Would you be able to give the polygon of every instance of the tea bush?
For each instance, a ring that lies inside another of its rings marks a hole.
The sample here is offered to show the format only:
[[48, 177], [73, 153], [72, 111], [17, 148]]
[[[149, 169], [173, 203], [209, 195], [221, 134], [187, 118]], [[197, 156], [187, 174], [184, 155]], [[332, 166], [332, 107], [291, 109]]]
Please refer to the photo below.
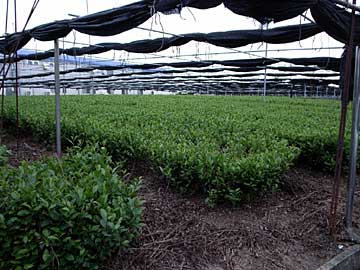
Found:
[[[171, 185], [186, 193], [201, 192], [212, 202], [228, 201], [238, 203], [258, 194], [275, 189], [279, 186], [282, 176], [294, 162], [300, 161], [325, 170], [333, 170], [337, 139], [339, 108], [339, 102], [332, 100], [322, 100], [279, 98], [268, 97], [265, 102], [260, 97], [162, 96], [62, 96], [62, 130], [65, 144], [69, 138], [75, 138], [82, 142], [94, 141], [103, 143], [115, 160], [147, 160], [162, 173]], [[49, 97], [20, 97], [20, 125], [24, 130], [31, 131], [42, 140], [54, 140], [54, 112], [53, 99]], [[9, 96], [5, 109], [5, 118], [8, 123], [15, 122], [14, 103]], [[347, 131], [346, 146], [349, 142], [349, 135]]]
[[10, 151], [5, 147], [7, 146], [1, 145], [0, 146], [0, 166], [3, 166], [7, 164], [9, 156], [10, 156]]
[[115, 250], [126, 248], [137, 236], [141, 224], [142, 202], [136, 197], [139, 183], [125, 184], [116, 172], [111, 166], [111, 161], [105, 149], [97, 146], [88, 146], [81, 150], [75, 148], [62, 160], [52, 158], [30, 164], [23, 162], [19, 168], [3, 167], [0, 172], [0, 269], [98, 269], [101, 262]]

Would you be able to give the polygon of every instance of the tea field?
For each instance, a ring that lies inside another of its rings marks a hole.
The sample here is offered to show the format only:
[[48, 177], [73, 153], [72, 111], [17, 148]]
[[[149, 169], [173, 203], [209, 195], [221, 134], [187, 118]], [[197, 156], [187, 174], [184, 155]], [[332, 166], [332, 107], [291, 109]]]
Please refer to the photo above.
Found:
[[[283, 98], [267, 98], [265, 102], [259, 97], [172, 96], [65, 96], [61, 97], [63, 143], [68, 146], [74, 143], [98, 142], [105, 146], [113, 157], [118, 161], [147, 160], [162, 173], [170, 184], [181, 192], [206, 194], [209, 204], [224, 201], [237, 203], [267, 191], [277, 189], [281, 184], [281, 177], [295, 162], [304, 162], [322, 170], [333, 171], [336, 146], [340, 106], [339, 101]], [[53, 143], [55, 134], [55, 97], [20, 97], [20, 124], [22, 131], [30, 132], [40, 140]], [[15, 99], [9, 96], [5, 101], [5, 116], [7, 125], [15, 125]], [[349, 134], [347, 134], [347, 148], [349, 144]]]

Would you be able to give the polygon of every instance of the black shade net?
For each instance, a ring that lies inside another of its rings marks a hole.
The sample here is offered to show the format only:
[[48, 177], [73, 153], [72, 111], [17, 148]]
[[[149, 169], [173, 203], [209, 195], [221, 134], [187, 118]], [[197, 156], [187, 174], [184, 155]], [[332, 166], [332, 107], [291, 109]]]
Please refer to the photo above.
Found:
[[[348, 43], [350, 35], [352, 17], [350, 13], [344, 9], [339, 7], [335, 5], [329, 0], [319, 0], [316, 6], [311, 9], [311, 13], [316, 22], [320, 27], [326, 31], [326, 33], [335, 39], [345, 44]], [[355, 19], [354, 45], [360, 45], [360, 16], [356, 14]]]
[[[117, 50], [135, 53], [153, 53], [165, 50], [171, 47], [185, 45], [191, 41], [204, 42], [221, 47], [230, 48], [234, 48], [260, 42], [265, 42], [273, 44], [279, 44], [293, 42], [305, 39], [313, 36], [323, 31], [315, 24], [305, 24], [303, 25], [289, 26], [276, 28], [269, 30], [245, 30], [222, 32], [216, 32], [207, 34], [197, 33], [186, 34], [168, 38], [141, 40], [128, 43], [101, 43], [85, 47], [79, 48], [60, 49], [60, 54], [64, 54], [74, 56], [79, 56], [87, 54], [97, 54], [107, 52], [111, 50]], [[43, 60], [54, 56], [54, 51], [50, 50], [45, 52], [25, 55], [21, 55], [16, 59], [12, 59], [12, 62], [23, 60]], [[5, 60], [0, 60], [1, 63]]]
[[[49, 41], [64, 37], [73, 30], [86, 34], [100, 36], [111, 36], [134, 28], [148, 20], [155, 12], [170, 12], [173, 10], [178, 10], [186, 6], [206, 9], [223, 3], [229, 9], [238, 14], [248, 16], [256, 19], [263, 23], [271, 20], [278, 21], [289, 19], [301, 14], [306, 10], [310, 8], [316, 22], [323, 30], [336, 39], [344, 43], [348, 40], [351, 18], [351, 13], [342, 8], [340, 8], [334, 3], [329, 0], [244, 0], [240, 1], [236, 0], [225, 0], [221, 1], [215, 0], [208, 1], [198, 0], [148, 0], [134, 3], [129, 5], [70, 20], [64, 20], [46, 24], [20, 33], [11, 34], [0, 40], [0, 53], [9, 54], [23, 47], [33, 38], [43, 41]], [[359, 34], [355, 40], [355, 45], [360, 45]], [[360, 24], [356, 24], [356, 33], [360, 33]], [[360, 22], [360, 15], [356, 15], [356, 20]]]
[[[62, 87], [71, 88], [78, 86], [83, 87], [95, 86], [104, 88], [110, 85], [112, 85], [120, 89], [123, 87], [129, 87], [132, 85], [141, 85], [145, 88], [154, 85], [158, 85], [167, 84], [175, 86], [175, 85], [183, 83], [188, 84], [192, 86], [197, 83], [201, 84], [204, 83], [220, 83], [224, 82], [229, 83], [241, 83], [245, 85], [253, 84], [263, 86], [263, 80], [259, 79], [242, 79], [226, 78], [225, 76], [222, 78], [198, 78], [194, 79], [184, 78], [178, 78], [175, 80], [170, 80], [165, 78], [161, 79], [155, 79], [151, 80], [145, 79], [120, 79], [104, 80], [96, 82], [97, 81], [91, 82], [92, 81], [84, 82], [79, 81], [75, 82], [65, 82], [61, 84]], [[268, 85], [275, 83], [284, 83], [292, 85], [301, 84], [311, 86], [324, 85], [326, 86], [331, 84], [335, 85], [339, 84], [339, 79], [314, 78], [273, 78], [266, 81]], [[55, 81], [40, 81], [36, 82], [25, 82], [21, 84], [21, 87], [26, 87], [37, 88], [41, 87], [53, 89], [55, 85]], [[15, 83], [8, 83], [4, 86], [9, 87], [16, 85]]]
[[[148, 77], [140, 76], [138, 75], [148, 75], [150, 74], [139, 73], [129, 76], [130, 74], [99, 75], [88, 77], [78, 77], [66, 78], [62, 79], [61, 83], [74, 82], [79, 83], [83, 82], [94, 83], [109, 82], [143, 80], [150, 82], [162, 80], [169, 81], [174, 81], [178, 79], [183, 79], [185, 80], [201, 78], [215, 79], [228, 78], [238, 78], [259, 77], [263, 77], [263, 74], [259, 73], [232, 74], [203, 74], [203, 71], [202, 74], [192, 75], [180, 75], [175, 76], [171, 75], [163, 76], [158, 76], [160, 75]], [[302, 76], [308, 79], [315, 78], [320, 78], [337, 77], [340, 75], [337, 73], [317, 74], [301, 73], [267, 73], [268, 78], [272, 77], [283, 78], [288, 77], [289, 79], [294, 76]], [[31, 82], [25, 82], [21, 83], [22, 85], [31, 84], [35, 84], [40, 81], [33, 81]], [[53, 83], [55, 80], [48, 80], [40, 82], [43, 84]]]
[[112, 36], [134, 28], [148, 20], [152, 15], [149, 2], [147, 1], [141, 1], [135, 3], [117, 8], [104, 11], [70, 20], [66, 20], [58, 21], [42, 25], [26, 31], [9, 35], [0, 41], [0, 53], [10, 54], [20, 49], [28, 43], [33, 38], [42, 41], [49, 41], [65, 37], [73, 30], [86, 34], [100, 36]]
[[[151, 64], [108, 66], [84, 67], [60, 71], [61, 75], [72, 73], [89, 72], [96, 70], [112, 71], [117, 70], [132, 70], [133, 73], [136, 70], [154, 70], [161, 67], [184, 68], [202, 68], [209, 67], [213, 65], [219, 65], [231, 67], [237, 67], [238, 72], [248, 72], [260, 70], [267, 66], [282, 62], [305, 66], [306, 67], [271, 67], [280, 71], [312, 71], [321, 69], [339, 72], [340, 70], [340, 58], [324, 57], [316, 57], [314, 58], [286, 58], [268, 59], [262, 58], [256, 59], [212, 61], [194, 62], [196, 61], [186, 62], [160, 63]], [[41, 77], [52, 76], [54, 72], [42, 73], [19, 76], [18, 79], [27, 79]], [[198, 69], [199, 73], [204, 71]], [[16, 78], [8, 78], [11, 80]]]
[[199, 0], [156, 0], [155, 3], [156, 10], [167, 14], [170, 11], [179, 11], [184, 7], [192, 7], [201, 9], [205, 9], [215, 7], [221, 4], [223, 4], [234, 13], [254, 18], [260, 22], [265, 23], [269, 21], [280, 21], [292, 18], [297, 16], [316, 4], [316, 0], [271, 0], [273, 1], [265, 0], [222, 0], [224, 1], [216, 0], [211, 0], [207, 1]]

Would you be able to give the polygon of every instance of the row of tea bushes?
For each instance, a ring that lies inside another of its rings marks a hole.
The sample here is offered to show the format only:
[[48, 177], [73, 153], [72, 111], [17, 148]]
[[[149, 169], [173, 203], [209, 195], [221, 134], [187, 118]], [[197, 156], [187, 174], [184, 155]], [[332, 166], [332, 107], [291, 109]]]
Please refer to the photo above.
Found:
[[[64, 96], [62, 100], [62, 127], [64, 143], [69, 139], [83, 142], [95, 140], [104, 144], [116, 160], [148, 160], [163, 173], [171, 184], [184, 192], [201, 192], [207, 194], [209, 202], [229, 201], [237, 203], [267, 191], [276, 189], [279, 185], [280, 178], [299, 157], [313, 165], [327, 170], [334, 164], [339, 105], [336, 101], [277, 98], [267, 98], [265, 103], [260, 97], [219, 97], [201, 96], [191, 97], [169, 96]], [[52, 97], [22, 97], [20, 101], [21, 115], [21, 127], [26, 130], [30, 130], [42, 140], [54, 141], [54, 101]], [[14, 102], [8, 98], [6, 109], [7, 120], [11, 123], [14, 119]]]
[[141, 224], [142, 202], [136, 197], [140, 182], [125, 184], [112, 165], [111, 160], [105, 149], [98, 146], [88, 146], [81, 150], [75, 147], [61, 160], [50, 158], [29, 164], [24, 162], [16, 169], [2, 164], [0, 172], [0, 269], [14, 269], [18, 270], [29, 269], [98, 269], [105, 259], [114, 251], [128, 247], [130, 242], [138, 236]]

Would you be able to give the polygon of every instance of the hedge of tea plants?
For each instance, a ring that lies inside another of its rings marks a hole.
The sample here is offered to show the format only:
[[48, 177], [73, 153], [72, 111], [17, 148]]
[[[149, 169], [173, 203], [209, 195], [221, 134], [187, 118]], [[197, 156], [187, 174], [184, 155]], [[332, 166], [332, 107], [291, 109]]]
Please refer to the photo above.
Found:
[[[276, 189], [281, 183], [281, 177], [293, 163], [301, 161], [323, 169], [332, 169], [334, 162], [338, 125], [339, 105], [338, 101], [279, 98], [267, 98], [265, 102], [261, 98], [255, 97], [168, 96], [65, 96], [61, 98], [62, 110], [62, 128], [64, 144], [69, 140], [84, 142], [94, 140], [104, 144], [116, 160], [148, 160], [158, 169], [174, 187], [186, 193], [197, 192], [207, 194], [209, 202], [229, 201], [236, 203], [270, 190]], [[41, 140], [53, 143], [55, 131], [54, 113], [54, 97], [21, 97], [20, 102], [20, 125], [23, 130], [30, 131]], [[13, 124], [15, 117], [14, 100], [10, 98], [6, 100], [6, 117], [9, 125]]]
[[0, 143], [0, 167], [5, 166], [8, 162], [9, 157], [11, 153], [10, 152], [5, 145], [1, 145]]
[[31, 269], [69, 269], [98, 269], [105, 259], [114, 251], [128, 247], [130, 242], [137, 238], [141, 223], [141, 214], [142, 210], [141, 201], [136, 197], [139, 183], [125, 184], [113, 168], [111, 161], [104, 148], [96, 146], [88, 146], [81, 150], [75, 148], [61, 160], [53, 158], [28, 164], [23, 162], [18, 169], [5, 166], [0, 166], [0, 269], [14, 269], [18, 270]]

